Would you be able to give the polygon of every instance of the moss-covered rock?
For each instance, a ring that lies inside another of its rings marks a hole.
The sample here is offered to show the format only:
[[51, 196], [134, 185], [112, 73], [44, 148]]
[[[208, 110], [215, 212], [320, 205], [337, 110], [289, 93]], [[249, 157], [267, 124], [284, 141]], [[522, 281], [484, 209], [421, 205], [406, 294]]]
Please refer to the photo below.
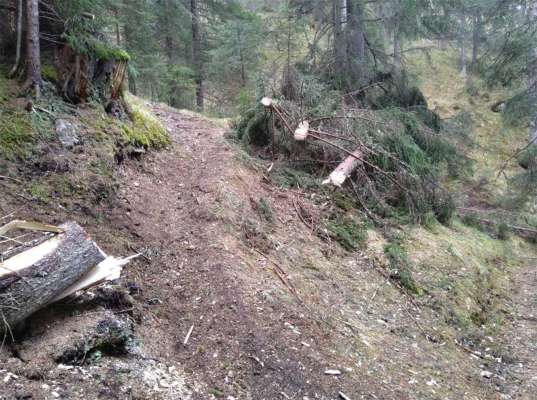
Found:
[[122, 131], [124, 144], [131, 145], [138, 147], [142, 147], [146, 149], [153, 148], [162, 148], [170, 143], [170, 138], [166, 129], [158, 119], [146, 108], [141, 100], [129, 94], [125, 99], [131, 110], [130, 114], [133, 123], [124, 123]]

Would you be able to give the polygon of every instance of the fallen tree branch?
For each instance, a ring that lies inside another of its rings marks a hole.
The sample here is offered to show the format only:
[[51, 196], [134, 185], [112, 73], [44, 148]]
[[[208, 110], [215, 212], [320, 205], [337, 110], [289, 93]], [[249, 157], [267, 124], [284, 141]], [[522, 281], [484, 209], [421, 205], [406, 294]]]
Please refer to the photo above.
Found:
[[10, 180], [17, 183], [21, 183], [23, 182], [19, 180], [11, 177], [0, 175], [0, 179], [6, 180]]
[[525, 151], [530, 148], [534, 145], [537, 145], [537, 137], [535, 137], [525, 146], [514, 153], [504, 162], [497, 175], [495, 179], [495, 181], [497, 181], [507, 168], [510, 162], [515, 159], [521, 154]]
[[[345, 179], [342, 180], [341, 170], [333, 177], [337, 178], [333, 181], [329, 178], [325, 183], [333, 183], [337, 186], [340, 186], [350, 174], [361, 163], [370, 167], [385, 177], [406, 193], [413, 199], [412, 193], [406, 188], [386, 172], [377, 166], [367, 161], [363, 157], [363, 151], [364, 149], [372, 153], [376, 152], [366, 146], [361, 145], [360, 149], [352, 152], [337, 144], [323, 138], [318, 134], [330, 135], [335, 136], [340, 139], [342, 137], [325, 132], [311, 129], [304, 135], [303, 128], [309, 128], [309, 123], [301, 122], [298, 129], [293, 130], [290, 124], [284, 116], [281, 110], [276, 105], [273, 99], [266, 97], [261, 100], [261, 104], [266, 108], [275, 112], [278, 116], [291, 135], [296, 136], [297, 131], [299, 131], [299, 137], [311, 137], [338, 149], [349, 156], [344, 162], [343, 161], [345, 169], [352, 167], [348, 175], [345, 175]], [[348, 158], [352, 158], [358, 161], [357, 165]], [[336, 182], [342, 182], [338, 185]]]
[[[524, 238], [533, 239], [537, 238], [537, 230], [526, 227], [517, 226], [508, 224], [505, 224], [511, 231], [520, 236]], [[495, 226], [499, 225], [503, 223], [503, 221], [496, 221], [476, 216], [476, 213], [464, 208], [458, 208], [459, 214], [465, 216], [471, 215], [475, 219], [484, 224], [491, 226]]]
[[14, 220], [5, 225], [0, 228], [0, 235], [4, 235], [10, 231], [16, 229], [22, 229], [27, 230], [47, 232], [58, 233], [63, 233], [64, 231], [62, 228], [50, 225], [40, 223], [23, 221], [24, 220]]

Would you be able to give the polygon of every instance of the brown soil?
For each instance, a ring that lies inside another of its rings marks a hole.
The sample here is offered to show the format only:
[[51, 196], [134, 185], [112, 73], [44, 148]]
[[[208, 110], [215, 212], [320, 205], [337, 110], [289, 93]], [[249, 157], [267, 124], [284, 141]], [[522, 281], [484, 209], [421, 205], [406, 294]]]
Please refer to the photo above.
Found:
[[[4, 347], [0, 369], [0, 399], [22, 398], [111, 399], [149, 398], [180, 399], [342, 399], [340, 392], [352, 399], [499, 399], [504, 389], [482, 375], [482, 360], [455, 345], [453, 338], [441, 330], [444, 325], [434, 307], [424, 306], [430, 298], [410, 299], [385, 278], [378, 253], [346, 253], [337, 244], [313, 236], [297, 213], [297, 201], [314, 214], [320, 203], [301, 191], [286, 190], [270, 185], [265, 167], [250, 161], [224, 139], [224, 129], [199, 116], [155, 105], [154, 110], [166, 125], [174, 142], [168, 150], [150, 155], [141, 163], [130, 162], [121, 167], [121, 184], [115, 206], [92, 211], [103, 216], [101, 224], [97, 218], [56, 210], [49, 216], [43, 208], [23, 207], [18, 216], [54, 222], [76, 217], [108, 252], [121, 255], [143, 250], [144, 256], [127, 268], [124, 279], [136, 298], [134, 310], [116, 310], [117, 316], [135, 320], [140, 351], [121, 355], [104, 352], [100, 362], [67, 368], [51, 361], [66, 338], [92, 329], [109, 311], [84, 307], [76, 310], [65, 304], [39, 314], [19, 346]], [[274, 218], [270, 220], [256, 209], [261, 198], [271, 205]], [[326, 370], [340, 370], [340, 375], [328, 375]], [[187, 344], [184, 337], [193, 328]]]
[[537, 294], [536, 290], [537, 284], [537, 267], [523, 269], [517, 276], [514, 285], [516, 289], [515, 298], [515, 311], [512, 324], [504, 337], [505, 353], [509, 367], [506, 372], [507, 377], [510, 384], [505, 392], [513, 399], [533, 399], [537, 394]]

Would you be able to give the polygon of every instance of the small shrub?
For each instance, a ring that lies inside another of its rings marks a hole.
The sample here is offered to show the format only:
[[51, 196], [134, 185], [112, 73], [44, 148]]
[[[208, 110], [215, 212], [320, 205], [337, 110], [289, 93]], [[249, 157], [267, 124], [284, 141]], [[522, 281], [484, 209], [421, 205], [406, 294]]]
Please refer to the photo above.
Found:
[[526, 170], [537, 169], [537, 145], [533, 146], [532, 146], [521, 154], [518, 158], [518, 162], [521, 167]]
[[57, 83], [59, 78], [58, 73], [54, 66], [45, 64], [42, 68], [42, 76], [44, 80], [53, 83]]
[[508, 240], [510, 236], [511, 231], [509, 227], [506, 223], [502, 223], [498, 225], [497, 231], [497, 235], [500, 240]]
[[390, 263], [390, 277], [400, 283], [401, 286], [410, 292], [416, 294], [421, 294], [421, 290], [419, 288], [412, 275], [411, 268], [411, 263], [405, 250], [399, 243], [395, 242], [385, 245], [384, 251]]
[[267, 252], [275, 248], [275, 246], [273, 242], [266, 233], [260, 225], [254, 221], [248, 219], [242, 222], [241, 228], [243, 233], [243, 238], [246, 243], [250, 246], [254, 248], [258, 249], [263, 252]]
[[363, 246], [363, 245], [367, 239], [367, 233], [364, 227], [353, 220], [345, 217], [339, 217], [327, 224], [327, 228], [332, 238], [338, 242], [342, 247], [349, 251], [356, 250]]
[[355, 201], [350, 197], [344, 193], [342, 192], [336, 192], [333, 196], [333, 200], [336, 206], [342, 210], [345, 211], [350, 211], [354, 209], [356, 205]]
[[423, 226], [430, 230], [434, 229], [437, 225], [438, 221], [435, 214], [433, 212], [429, 212], [425, 214], [422, 222]]
[[287, 188], [315, 189], [319, 189], [320, 185], [319, 180], [313, 176], [305, 172], [300, 171], [289, 168], [282, 168], [276, 175], [276, 180], [280, 186]]
[[254, 117], [256, 113], [256, 109], [254, 108], [246, 111], [233, 123], [233, 127], [239, 140], [242, 140], [246, 133], [246, 129], [250, 121]]
[[527, 91], [524, 91], [507, 100], [505, 104], [505, 108], [502, 114], [505, 124], [511, 127], [520, 127], [530, 123], [530, 118], [533, 114], [534, 110], [537, 105], [537, 101], [530, 96]]
[[257, 204], [257, 211], [260, 216], [265, 220], [270, 223], [274, 222], [275, 219], [274, 214], [272, 208], [269, 203], [265, 198], [261, 198]]
[[266, 146], [270, 143], [271, 137], [269, 125], [269, 117], [267, 113], [263, 112], [258, 112], [249, 120], [247, 124], [241, 139], [246, 144], [253, 144], [257, 146]]

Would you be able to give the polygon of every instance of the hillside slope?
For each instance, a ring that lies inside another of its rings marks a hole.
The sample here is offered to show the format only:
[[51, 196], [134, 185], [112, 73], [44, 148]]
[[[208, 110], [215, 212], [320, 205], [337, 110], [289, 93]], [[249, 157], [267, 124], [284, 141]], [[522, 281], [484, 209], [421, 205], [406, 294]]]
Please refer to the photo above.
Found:
[[[328, 211], [343, 217], [361, 218], [360, 213], [341, 198], [339, 202], [285, 182], [266, 163], [253, 159], [224, 137], [225, 127], [194, 113], [139, 102], [165, 125], [173, 143], [167, 148], [135, 160], [126, 159], [114, 168], [118, 186], [111, 201], [97, 206], [61, 207], [48, 197], [17, 201], [17, 185], [6, 186], [10, 192], [2, 204], [1, 213], [56, 223], [68, 218], [79, 220], [107, 251], [116, 255], [142, 251], [145, 256], [131, 265], [121, 283], [130, 295], [108, 300], [100, 290], [78, 301], [54, 306], [36, 316], [17, 345], [1, 348], [0, 397], [12, 398], [195, 399], [345, 399], [489, 399], [515, 394], [522, 399], [532, 398], [530, 375], [512, 370], [530, 350], [521, 333], [532, 327], [529, 320], [519, 331], [517, 315], [531, 310], [531, 301], [518, 304], [512, 288], [527, 272], [536, 247], [514, 236], [504, 241], [457, 221], [450, 227], [438, 225], [398, 229], [388, 241], [383, 234], [364, 223], [351, 239], [360, 237], [361, 246], [351, 252], [340, 245], [342, 236], [314, 234], [324, 228], [321, 216]], [[111, 321], [129, 336], [129, 346], [108, 347], [87, 339], [96, 328], [101, 338], [103, 321]], [[394, 254], [407, 254], [417, 294], [408, 291], [390, 276]], [[11, 170], [14, 179], [27, 179]], [[78, 347], [78, 353], [59, 351]], [[528, 371], [534, 361], [528, 355]]]

